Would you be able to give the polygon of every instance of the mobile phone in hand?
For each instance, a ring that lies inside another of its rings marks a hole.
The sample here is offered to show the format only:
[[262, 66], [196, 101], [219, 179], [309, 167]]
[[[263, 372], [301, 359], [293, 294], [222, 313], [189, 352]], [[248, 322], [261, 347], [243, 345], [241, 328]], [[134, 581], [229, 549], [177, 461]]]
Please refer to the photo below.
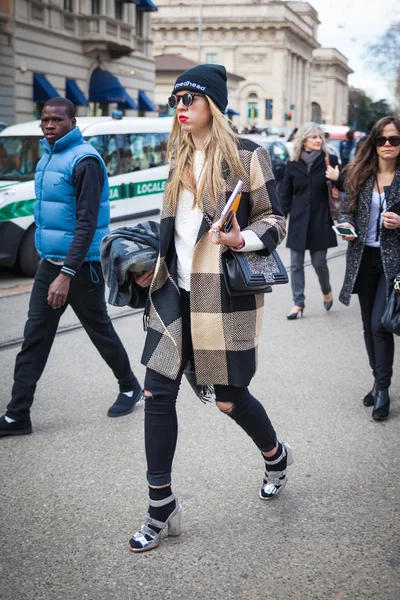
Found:
[[338, 235], [343, 236], [354, 235], [352, 236], [358, 237], [354, 229], [346, 227], [342, 227], [339, 225], [335, 226], [332, 226], [333, 229]]

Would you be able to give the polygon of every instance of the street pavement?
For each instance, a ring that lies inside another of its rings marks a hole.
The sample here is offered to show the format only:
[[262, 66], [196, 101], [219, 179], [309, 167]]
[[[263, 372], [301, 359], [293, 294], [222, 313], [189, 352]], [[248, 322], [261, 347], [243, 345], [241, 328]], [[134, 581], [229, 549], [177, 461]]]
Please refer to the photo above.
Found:
[[[173, 488], [182, 503], [183, 532], [179, 538], [164, 538], [158, 550], [136, 555], [128, 551], [128, 541], [145, 516], [147, 495], [143, 433], [143, 403], [129, 416], [111, 420], [105, 414], [117, 395], [116, 381], [81, 328], [57, 338], [37, 391], [32, 413], [34, 435], [1, 440], [0, 522], [1, 526], [0, 599], [5, 600], [392, 600], [400, 599], [399, 506], [399, 446], [400, 404], [399, 341], [391, 391], [392, 403], [390, 420], [374, 423], [361, 398], [373, 385], [364, 348], [357, 297], [347, 309], [337, 299], [344, 272], [343, 244], [331, 251], [329, 264], [335, 301], [330, 313], [325, 311], [313, 268], [306, 267], [306, 306], [303, 318], [290, 322], [284, 317], [292, 305], [289, 285], [280, 287], [266, 297], [265, 321], [259, 349], [259, 368], [250, 391], [264, 403], [280, 438], [293, 446], [295, 461], [290, 469], [288, 485], [281, 495], [268, 503], [258, 498], [264, 463], [250, 439], [214, 405], [202, 405], [184, 380], [178, 401], [179, 437], [173, 475]], [[0, 342], [21, 337], [29, 293], [0, 298]], [[143, 381], [144, 367], [139, 363], [144, 337], [140, 312], [114, 322], [127, 349], [138, 377]], [[0, 351], [0, 409], [4, 411], [9, 398], [17, 348]], [[70, 325], [77, 321], [68, 310], [61, 324]], [[289, 252], [283, 247], [280, 254], [287, 265]], [[127, 309], [112, 309], [115, 315]]]

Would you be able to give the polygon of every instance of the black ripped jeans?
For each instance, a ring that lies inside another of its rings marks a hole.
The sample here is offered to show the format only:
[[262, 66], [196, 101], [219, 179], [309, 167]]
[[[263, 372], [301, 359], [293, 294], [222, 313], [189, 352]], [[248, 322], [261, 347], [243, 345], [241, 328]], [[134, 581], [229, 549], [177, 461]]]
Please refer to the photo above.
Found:
[[[162, 486], [171, 482], [171, 474], [178, 433], [178, 426], [176, 410], [176, 401], [184, 369], [187, 363], [193, 356], [193, 352], [190, 328], [190, 310], [189, 293], [182, 291], [181, 301], [183, 339], [182, 344], [182, 366], [177, 378], [173, 380], [167, 378], [150, 369], [146, 370], [145, 389], [153, 395], [146, 397], [145, 406], [145, 446], [147, 462], [147, 481], [152, 486]], [[252, 439], [258, 448], [265, 453], [274, 449], [277, 441], [276, 434], [269, 418], [262, 404], [251, 395], [247, 387], [242, 388], [231, 386], [215, 385], [216, 401], [221, 402], [233, 403], [233, 407], [229, 415]]]

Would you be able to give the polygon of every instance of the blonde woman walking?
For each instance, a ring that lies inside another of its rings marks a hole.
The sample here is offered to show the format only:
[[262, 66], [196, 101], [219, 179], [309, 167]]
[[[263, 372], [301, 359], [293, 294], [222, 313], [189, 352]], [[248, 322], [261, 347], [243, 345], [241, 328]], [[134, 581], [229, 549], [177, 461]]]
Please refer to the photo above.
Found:
[[332, 308], [333, 300], [327, 263], [327, 249], [337, 246], [336, 235], [332, 229], [333, 222], [329, 213], [329, 207], [327, 179], [331, 180], [341, 191], [344, 177], [340, 174], [336, 155], [329, 155], [330, 166], [326, 168], [325, 157], [328, 151], [326, 141], [319, 126], [314, 123], [305, 123], [298, 131], [295, 138], [292, 159], [287, 163], [285, 176], [280, 189], [281, 206], [285, 216], [290, 215], [287, 242], [287, 247], [291, 249], [291, 283], [294, 305], [286, 319], [293, 320], [303, 315], [305, 304], [305, 286], [304, 265], [305, 251], [309, 249], [312, 264], [317, 275], [323, 296], [323, 306], [328, 311]]
[[[251, 141], [238, 139], [224, 116], [227, 104], [226, 69], [220, 65], [199, 65], [183, 73], [175, 82], [169, 104], [176, 111], [168, 149], [171, 167], [165, 194], [160, 233], [160, 256], [154, 273], [150, 271], [137, 278], [137, 283], [144, 287], [150, 286], [150, 305], [149, 326], [142, 361], [147, 367], [145, 382], [145, 442], [149, 491], [149, 509], [143, 524], [130, 541], [130, 549], [136, 553], [157, 547], [166, 526], [170, 535], [179, 535], [181, 506], [171, 489], [171, 473], [178, 432], [176, 401], [184, 368], [189, 360], [194, 364], [197, 384], [214, 384], [217, 407], [234, 420], [251, 438], [261, 452], [264, 464], [264, 477], [259, 496], [264, 500], [273, 499], [286, 485], [286, 468], [293, 460], [291, 448], [286, 442], [280, 443], [262, 404], [247, 389], [256, 369], [257, 343], [262, 320], [264, 295], [230, 297], [223, 279], [221, 256], [227, 246], [238, 252], [265, 250], [272, 251], [285, 236], [285, 221], [278, 202], [268, 152]], [[240, 178], [244, 182], [242, 199], [230, 233], [219, 232], [217, 223], [226, 202]]]

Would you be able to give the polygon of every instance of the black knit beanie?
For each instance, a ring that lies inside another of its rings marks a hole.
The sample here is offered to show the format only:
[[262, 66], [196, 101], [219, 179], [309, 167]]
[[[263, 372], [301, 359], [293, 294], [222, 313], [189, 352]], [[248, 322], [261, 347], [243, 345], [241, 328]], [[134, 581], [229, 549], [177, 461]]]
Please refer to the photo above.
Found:
[[178, 77], [175, 83], [172, 93], [183, 90], [203, 93], [212, 99], [222, 113], [224, 114], [228, 103], [227, 86], [227, 74], [224, 66], [216, 64], [203, 64], [191, 68], [187, 70]]

